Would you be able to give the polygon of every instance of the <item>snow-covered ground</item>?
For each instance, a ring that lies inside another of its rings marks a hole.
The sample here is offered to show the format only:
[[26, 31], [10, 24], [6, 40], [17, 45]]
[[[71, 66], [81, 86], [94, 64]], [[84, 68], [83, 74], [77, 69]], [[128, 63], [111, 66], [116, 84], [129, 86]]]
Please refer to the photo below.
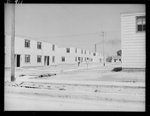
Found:
[[121, 103], [110, 101], [100, 101], [94, 100], [96, 101], [90, 100], [85, 100], [71, 99], [57, 98], [46, 96], [31, 95], [13, 94], [7, 94], [5, 97], [5, 110], [8, 111], [46, 111], [145, 111], [145, 105], [140, 103]]
[[[69, 65], [68, 67], [66, 66], [47, 67], [31, 68], [16, 68], [15, 74], [16, 80], [16, 81], [23, 80], [28, 80], [30, 77], [30, 81], [35, 79], [40, 81], [45, 80], [59, 80], [57, 81], [64, 80], [75, 81], [75, 80], [79, 81], [83, 80], [84, 81], [100, 81], [123, 82], [145, 82], [145, 72], [114, 72], [110, 71], [114, 68], [113, 67], [121, 66], [120, 65], [114, 64], [115, 65], [107, 64], [104, 68], [103, 66], [99, 64], [97, 64], [91, 65], [93, 64], [89, 65], [88, 70], [86, 66], [87, 65], [82, 65], [79, 67], [72, 65], [74, 66]], [[56, 73], [56, 76], [53, 76], [40, 79], [41, 78], [34, 78], [41, 74], [48, 74], [46, 73], [52, 74]], [[5, 69], [5, 81], [10, 81], [10, 69]], [[18, 76], [20, 75], [26, 75], [24, 76]], [[65, 68], [60, 68], [63, 67]]]
[[[145, 72], [113, 72], [111, 71], [113, 67], [120, 66], [116, 64], [107, 64], [104, 68], [102, 65], [98, 65], [94, 64], [89, 66], [88, 68], [84, 65], [79, 67], [73, 66], [65, 66], [65, 68], [59, 67], [22, 68], [16, 68], [16, 81], [13, 83], [10, 82], [10, 70], [8, 69], [5, 70], [5, 109], [8, 110], [83, 110], [87, 110], [94, 111], [92, 110], [100, 111], [104, 110], [115, 111], [113, 110], [120, 111], [145, 111]], [[38, 77], [38, 75], [45, 74], [48, 73], [57, 73], [53, 76], [43, 77]], [[81, 101], [86, 101], [83, 103], [79, 102]], [[20, 107], [23, 102], [23, 107]]]

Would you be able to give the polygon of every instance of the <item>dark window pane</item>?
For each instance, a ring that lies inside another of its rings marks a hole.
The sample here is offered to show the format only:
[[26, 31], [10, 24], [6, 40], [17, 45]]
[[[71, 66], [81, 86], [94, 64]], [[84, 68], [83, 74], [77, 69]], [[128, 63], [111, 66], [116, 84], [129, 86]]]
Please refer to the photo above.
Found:
[[37, 42], [37, 48], [40, 49], [41, 49], [41, 42]]
[[52, 45], [52, 49], [54, 52], [55, 48], [55, 45]]
[[65, 62], [65, 57], [62, 57], [62, 62]]
[[70, 48], [66, 48], [66, 52], [69, 53], [70, 53]]
[[138, 16], [136, 22], [137, 20], [137, 31], [142, 32], [140, 31], [145, 31], [146, 27], [145, 26], [146, 22], [145, 21], [145, 16]]
[[52, 57], [52, 61], [54, 64], [55, 60], [55, 56]]
[[29, 63], [30, 61], [30, 55], [25, 55], [25, 63]]
[[77, 53], [77, 47], [75, 50], [75, 53]]
[[30, 47], [30, 40], [25, 40], [25, 47]]
[[40, 63], [41, 61], [41, 56], [37, 56], [37, 62]]
[[138, 25], [138, 31], [142, 31], [142, 25]]

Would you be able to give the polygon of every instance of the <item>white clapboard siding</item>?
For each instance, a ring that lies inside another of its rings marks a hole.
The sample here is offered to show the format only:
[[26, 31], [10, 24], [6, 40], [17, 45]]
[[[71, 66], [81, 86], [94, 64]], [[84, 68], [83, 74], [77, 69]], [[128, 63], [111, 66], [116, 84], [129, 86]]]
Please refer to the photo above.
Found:
[[121, 14], [121, 36], [122, 42], [121, 40], [122, 52], [122, 67], [125, 68], [145, 68], [145, 48], [145, 32], [136, 32], [136, 16], [145, 16], [145, 13], [123, 13], [125, 14]]

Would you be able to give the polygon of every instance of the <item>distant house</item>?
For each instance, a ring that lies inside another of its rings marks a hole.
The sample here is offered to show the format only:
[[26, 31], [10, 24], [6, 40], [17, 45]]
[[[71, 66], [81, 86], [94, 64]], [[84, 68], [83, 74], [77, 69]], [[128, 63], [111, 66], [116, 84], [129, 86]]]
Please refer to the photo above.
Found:
[[121, 62], [121, 56], [112, 56], [112, 62]]
[[125, 68], [145, 68], [145, 36], [146, 24], [145, 17], [146, 19], [145, 13], [125, 13], [121, 14], [121, 38], [122, 60], [122, 67]]

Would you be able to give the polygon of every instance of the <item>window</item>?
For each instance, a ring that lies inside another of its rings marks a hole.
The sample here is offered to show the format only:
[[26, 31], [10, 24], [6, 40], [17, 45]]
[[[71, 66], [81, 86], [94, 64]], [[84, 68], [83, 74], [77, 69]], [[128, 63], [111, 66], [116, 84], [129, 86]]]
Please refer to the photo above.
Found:
[[55, 60], [55, 56], [52, 56], [52, 61], [54, 64]]
[[55, 45], [52, 45], [52, 50], [55, 51]]
[[70, 48], [66, 48], [66, 52], [69, 53], [70, 53]]
[[85, 53], [86, 55], [86, 51], [85, 49]]
[[77, 62], [77, 57], [75, 57], [75, 61]]
[[81, 57], [81, 63], [83, 61], [83, 57]]
[[75, 53], [77, 53], [77, 47], [75, 50]]
[[30, 55], [25, 55], [25, 63], [30, 63]]
[[37, 49], [41, 49], [41, 45], [42, 43], [41, 42], [37, 42]]
[[65, 57], [63, 55], [61, 59], [62, 59], [62, 62], [65, 62]]
[[93, 53], [93, 56], [96, 56], [96, 53]]
[[38, 55], [37, 58], [37, 63], [41, 63], [42, 56]]
[[83, 54], [83, 50], [81, 50], [81, 54]]
[[80, 57], [78, 57], [78, 61], [80, 61]]
[[25, 46], [26, 48], [30, 48], [30, 40], [25, 40]]
[[137, 16], [136, 19], [137, 32], [144, 32], [146, 29], [145, 24], [146, 26], [145, 21], [145, 16]]

